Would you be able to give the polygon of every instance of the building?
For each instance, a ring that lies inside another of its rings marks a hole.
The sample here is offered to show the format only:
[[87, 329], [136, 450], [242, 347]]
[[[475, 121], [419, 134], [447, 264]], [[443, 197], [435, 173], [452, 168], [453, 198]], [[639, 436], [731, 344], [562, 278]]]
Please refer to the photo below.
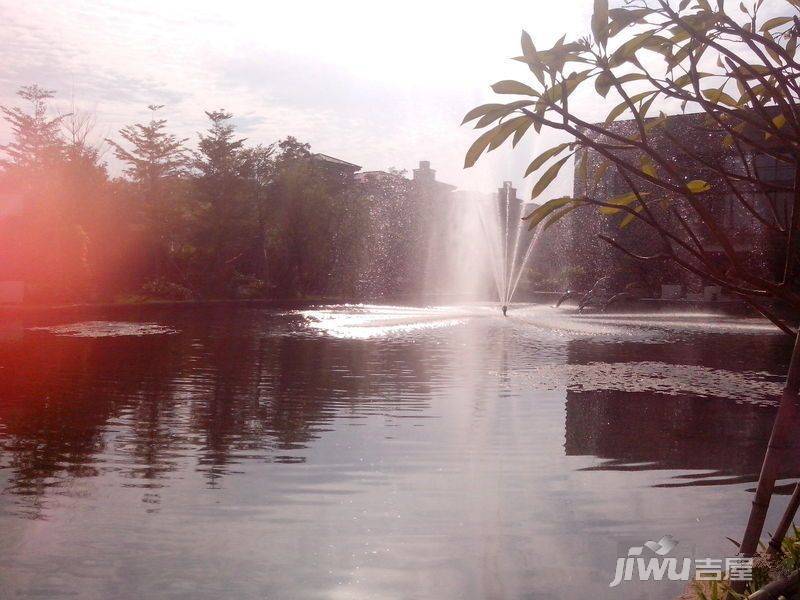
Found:
[[320, 153], [316, 153], [311, 156], [311, 160], [316, 164], [321, 166], [326, 170], [336, 174], [348, 177], [353, 177], [356, 172], [360, 171], [361, 166], [336, 158], [332, 156]]
[[445, 195], [456, 190], [456, 186], [441, 182], [436, 180], [436, 171], [430, 167], [430, 161], [424, 160], [419, 162], [419, 167], [413, 170], [413, 174], [412, 181], [417, 188], [422, 189], [433, 190], [437, 195]]
[[[732, 241], [740, 260], [750, 268], [770, 277], [777, 277], [784, 260], [779, 237], [761, 221], [774, 217], [779, 221], [788, 217], [791, 195], [784, 191], [766, 194], [742, 184], [732, 190], [712, 168], [698, 169], [698, 162], [688, 154], [699, 156], [708, 165], [720, 164], [729, 172], [745, 173], [746, 169], [754, 169], [761, 181], [793, 187], [794, 168], [768, 155], [749, 153], [743, 161], [738, 151], [723, 144], [724, 132], [706, 125], [704, 113], [669, 116], [661, 128], [651, 129], [651, 141], [665, 154], [673, 157], [676, 163], [691, 166], [691, 177], [709, 182], [713, 191], [703, 195], [703, 202]], [[610, 275], [616, 290], [631, 284], [643, 285], [653, 297], [664, 294], [693, 299], [709, 299], [708, 282], [668, 261], [643, 262], [627, 256], [598, 239], [599, 234], [607, 235], [637, 254], [648, 255], [663, 252], [663, 242], [647, 224], [634, 220], [623, 227], [622, 220], [628, 213], [598, 219], [594, 206], [574, 210], [548, 234], [549, 259], [557, 261], [549, 274], [551, 280], [560, 282], [559, 289], [587, 289], [601, 277]], [[649, 194], [660, 223], [682, 239], [686, 237], [681, 218], [691, 226], [708, 256], [725, 268], [727, 257], [706, 227], [700, 224], [695, 213], [663, 190], [639, 180], [640, 190]], [[584, 150], [588, 167], [586, 180], [575, 176], [573, 197], [587, 196], [600, 200], [617, 198], [631, 192], [626, 182], [613, 167], [603, 171], [605, 159], [593, 150]], [[623, 120], [611, 125], [612, 131], [631, 137], [639, 132], [634, 120]], [[621, 154], [628, 153], [632, 161], [639, 158], [626, 149]]]

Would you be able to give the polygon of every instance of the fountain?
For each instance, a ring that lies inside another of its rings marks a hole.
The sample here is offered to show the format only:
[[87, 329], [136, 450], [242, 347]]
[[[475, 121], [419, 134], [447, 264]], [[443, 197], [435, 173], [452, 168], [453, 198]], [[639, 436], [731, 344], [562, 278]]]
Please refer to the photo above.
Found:
[[505, 181], [492, 202], [478, 202], [478, 208], [483, 231], [488, 247], [498, 300], [501, 304], [503, 315], [507, 316], [508, 307], [511, 303], [532, 253], [539, 231], [530, 232], [522, 220], [523, 216], [535, 209], [536, 205], [523, 203], [516, 195], [516, 190], [510, 181]]
[[417, 292], [421, 297], [439, 304], [455, 304], [466, 301], [485, 300], [493, 279], [499, 305], [505, 316], [519, 285], [533, 250], [535, 238], [521, 218], [536, 207], [522, 202], [511, 182], [505, 182], [496, 194], [490, 195], [460, 190], [436, 180], [428, 161], [422, 161], [410, 182], [400, 174], [383, 174], [380, 179], [373, 179], [373, 197], [368, 228], [369, 243], [359, 289], [367, 298], [392, 297], [402, 290]]

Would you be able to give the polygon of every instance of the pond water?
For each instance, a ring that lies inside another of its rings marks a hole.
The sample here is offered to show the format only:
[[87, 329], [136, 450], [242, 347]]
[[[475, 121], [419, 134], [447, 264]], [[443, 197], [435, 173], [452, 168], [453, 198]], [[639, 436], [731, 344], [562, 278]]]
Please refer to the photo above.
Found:
[[702, 314], [588, 315], [542, 306], [512, 306], [506, 319], [494, 305], [453, 307], [325, 306], [284, 310], [231, 307], [184, 309], [148, 308], [3, 324], [0, 339], [0, 598], [372, 599], [673, 598], [684, 586], [679, 583], [632, 583], [610, 590], [616, 561], [631, 546], [672, 534], [685, 555], [724, 557], [736, 552], [724, 536], [740, 536], [788, 358], [789, 342], [762, 321]]

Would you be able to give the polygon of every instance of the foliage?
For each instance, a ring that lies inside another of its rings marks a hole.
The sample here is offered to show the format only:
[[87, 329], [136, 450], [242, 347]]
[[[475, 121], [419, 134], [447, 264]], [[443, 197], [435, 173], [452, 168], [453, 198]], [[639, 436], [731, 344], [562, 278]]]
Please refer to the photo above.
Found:
[[[308, 144], [290, 136], [273, 144], [249, 146], [236, 132], [233, 115], [223, 110], [207, 111], [208, 129], [198, 134], [195, 150], [188, 149], [189, 141], [173, 133], [162, 106], [150, 105], [151, 119], [123, 127], [115, 139], [96, 141], [94, 115], [76, 111], [54, 117], [48, 103], [55, 93], [32, 85], [19, 91], [30, 107], [2, 107], [2, 114], [11, 127], [11, 142], [1, 148], [0, 192], [23, 195], [25, 214], [15, 221], [0, 224], [13, 232], [15, 252], [5, 263], [3, 277], [26, 280], [26, 299], [37, 302], [112, 301], [116, 298], [182, 300], [209, 298], [252, 298], [399, 293], [409, 285], [409, 272], [422, 261], [412, 254], [424, 225], [407, 205], [421, 194], [411, 194], [408, 180], [399, 173], [386, 173], [391, 183], [359, 179], [317, 161]], [[123, 177], [112, 178], [102, 157], [109, 149], [124, 167]]]
[[145, 297], [150, 298], [164, 300], [186, 301], [194, 299], [195, 296], [191, 289], [173, 282], [162, 279], [158, 279], [145, 283], [140, 290]]
[[[800, 297], [794, 284], [798, 261], [797, 231], [800, 226], [799, 190], [793, 181], [776, 181], [758, 167], [758, 156], [796, 172], [800, 127], [797, 49], [800, 2], [785, 0], [767, 14], [762, 0], [756, 0], [732, 10], [719, 0], [714, 5], [708, 0], [627, 0], [622, 7], [609, 8], [607, 0], [595, 0], [590, 35], [572, 42], [562, 37], [550, 48], [537, 48], [528, 33], [522, 33], [522, 55], [514, 59], [529, 67], [531, 82], [504, 80], [491, 86], [498, 95], [523, 96], [508, 103], [483, 104], [468, 112], [464, 120], [484, 130], [466, 154], [465, 167], [510, 139], [514, 146], [529, 133], [548, 128], [569, 134], [573, 139], [543, 152], [532, 161], [525, 175], [541, 171], [531, 196], [542, 196], [570, 159], [576, 159], [576, 195], [548, 200], [526, 217], [530, 227], [548, 227], [576, 210], [596, 209], [596, 216], [616, 222], [620, 230], [639, 222], [655, 235], [662, 250], [648, 255], [638, 254], [621, 242], [622, 233], [602, 236], [605, 241], [636, 259], [672, 263], [743, 298], [789, 334], [791, 326], [764, 302], [780, 301], [800, 313]], [[725, 226], [713, 198], [731, 197], [757, 228], [780, 240], [784, 267], [776, 274], [752, 266], [736, 250], [741, 232]], [[655, 108], [688, 114], [695, 113], [691, 135], [707, 140], [708, 148], [699, 147], [673, 131], [666, 113]], [[585, 115], [580, 99], [588, 93], [615, 101], [601, 122]], [[592, 184], [612, 174], [625, 184], [624, 193], [612, 195]], [[710, 247], [720, 247], [722, 261], [711, 255]], [[617, 122], [623, 115], [630, 115], [629, 127]], [[599, 157], [600, 162], [590, 166], [591, 156]]]
[[786, 574], [800, 569], [800, 531], [797, 526], [792, 524], [793, 535], [788, 535], [782, 540], [781, 547], [781, 568]]
[[17, 95], [31, 105], [30, 113], [18, 107], [0, 107], [4, 118], [10, 125], [13, 141], [0, 147], [7, 157], [0, 162], [5, 167], [12, 166], [22, 168], [45, 168], [55, 159], [59, 158], [64, 148], [64, 142], [60, 135], [63, 116], [49, 117], [46, 102], [54, 96], [54, 91], [44, 89], [36, 85], [21, 87]]
[[175, 135], [165, 132], [167, 119], [156, 119], [155, 115], [164, 105], [149, 105], [148, 108], [153, 115], [149, 123], [129, 125], [120, 130], [119, 134], [131, 147], [130, 151], [114, 140], [108, 140], [115, 152], [117, 158], [127, 164], [125, 172], [133, 181], [152, 187], [165, 178], [179, 176], [187, 165], [186, 150], [184, 146], [186, 139], [178, 139]]

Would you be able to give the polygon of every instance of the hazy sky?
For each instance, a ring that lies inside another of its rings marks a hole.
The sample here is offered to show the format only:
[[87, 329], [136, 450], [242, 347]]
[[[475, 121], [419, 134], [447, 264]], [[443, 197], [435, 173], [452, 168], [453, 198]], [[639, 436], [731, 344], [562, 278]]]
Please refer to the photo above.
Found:
[[234, 113], [241, 134], [255, 144], [293, 135], [312, 144], [313, 149], [362, 165], [366, 169], [413, 168], [420, 159], [431, 160], [441, 179], [466, 188], [490, 190], [509, 178], [522, 187], [520, 178], [533, 147], [514, 154], [500, 150], [471, 170], [462, 171], [463, 156], [475, 133], [458, 126], [466, 110], [490, 98], [489, 84], [503, 78], [528, 76], [525, 66], [508, 59], [519, 54], [519, 33], [524, 26], [541, 44], [550, 43], [564, 31], [587, 31], [592, 0], [496, 0], [492, 2], [388, 2], [355, 0], [286, 2], [144, 0], [95, 2], [0, 0], [0, 42], [5, 63], [0, 71], [0, 103], [17, 103], [14, 94], [19, 85], [33, 83], [58, 90], [61, 110], [68, 110], [73, 98], [76, 107], [97, 112], [99, 136], [112, 135], [125, 123], [149, 118], [146, 104], [166, 104], [163, 112], [177, 132], [194, 140], [194, 132], [205, 126], [204, 110], [222, 107]]

